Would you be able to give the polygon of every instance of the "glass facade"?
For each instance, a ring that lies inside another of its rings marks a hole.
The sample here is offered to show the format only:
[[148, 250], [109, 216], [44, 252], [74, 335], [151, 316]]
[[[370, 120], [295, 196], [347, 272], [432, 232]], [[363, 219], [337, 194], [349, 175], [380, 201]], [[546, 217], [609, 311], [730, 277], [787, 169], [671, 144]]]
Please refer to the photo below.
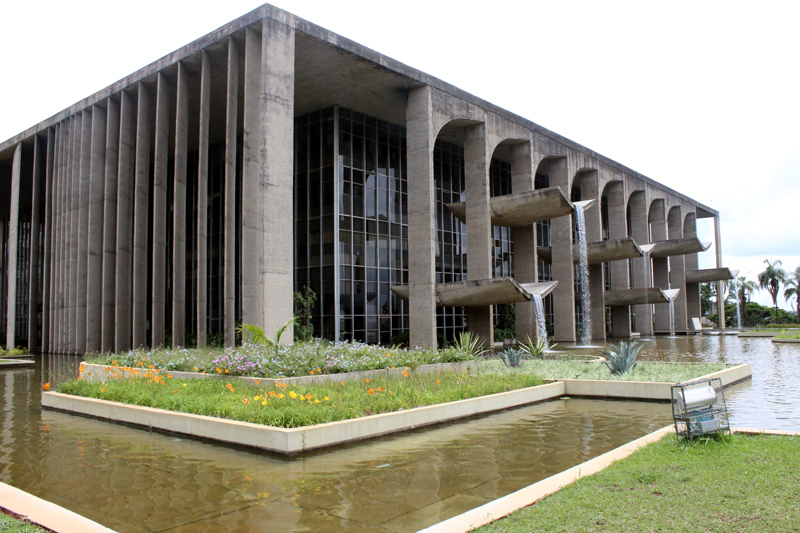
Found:
[[391, 337], [409, 329], [406, 303], [391, 293], [389, 286], [408, 284], [408, 251], [407, 190], [405, 168], [405, 129], [337, 106], [295, 119], [295, 287], [298, 292], [308, 286], [318, 294], [318, 303], [312, 312], [315, 337], [389, 344]]

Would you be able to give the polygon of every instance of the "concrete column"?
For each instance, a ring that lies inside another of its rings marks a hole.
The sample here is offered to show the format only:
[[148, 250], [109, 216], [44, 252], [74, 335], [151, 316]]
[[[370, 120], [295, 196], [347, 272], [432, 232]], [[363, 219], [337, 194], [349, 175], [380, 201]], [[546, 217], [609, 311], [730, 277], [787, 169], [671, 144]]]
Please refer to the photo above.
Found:
[[[260, 263], [263, 274], [261, 288], [262, 321], [266, 331], [274, 332], [294, 316], [293, 298], [294, 294], [294, 228], [293, 217], [287, 216], [284, 211], [293, 205], [294, 197], [293, 161], [294, 141], [295, 35], [294, 29], [273, 19], [267, 18], [263, 20], [262, 35], [261, 127], [260, 146], [262, 157], [260, 163], [260, 190], [258, 195], [260, 203], [261, 229]], [[289, 327], [285, 334], [290, 343], [293, 338], [293, 328]]]
[[435, 188], [433, 166], [433, 150], [436, 136], [432, 122], [432, 89], [426, 86], [410, 90], [406, 111], [408, 198], [409, 294], [410, 346], [432, 348], [437, 347], [436, 324], [435, 265], [436, 234], [435, 229]]
[[39, 252], [40, 244], [40, 230], [42, 187], [42, 175], [43, 157], [41, 145], [37, 135], [33, 135], [34, 147], [31, 203], [30, 254], [28, 277], [29, 281], [28, 294], [28, 330], [27, 335], [29, 352], [33, 353], [39, 351], [39, 327], [38, 323], [40, 302], [39, 271], [40, 256]]
[[[596, 170], [581, 173], [580, 180], [581, 200], [595, 200], [595, 203], [585, 210], [584, 215], [586, 227], [586, 235], [587, 243], [598, 242], [602, 241], [601, 201], [599, 186], [599, 176]], [[591, 339], [605, 340], [606, 336], [605, 319], [605, 309], [603, 267], [602, 263], [589, 265], [589, 282], [592, 328]]]
[[[629, 197], [629, 208], [631, 212], [631, 221], [630, 234], [637, 244], [641, 245], [650, 243], [649, 235], [647, 201], [646, 191], [635, 191]], [[633, 259], [634, 278], [633, 283], [633, 288], [648, 288], [652, 286], [651, 280], [652, 270], [648, 255], [648, 261]], [[635, 306], [636, 323], [636, 330], [643, 336], [652, 336], [653, 332], [652, 323], [652, 304], [642, 305]]]
[[119, 162], [120, 119], [120, 104], [110, 97], [107, 101], [107, 129], [105, 135], [105, 154], [103, 210], [102, 271], [101, 352], [113, 352], [115, 348], [116, 263], [117, 201]]
[[152, 289], [151, 300], [152, 304], [150, 329], [152, 347], [163, 346], [165, 342], [166, 245], [167, 233], [167, 172], [169, 137], [170, 99], [169, 80], [159, 71], [157, 78], [156, 119], [154, 159], [154, 170], [152, 252]]
[[[662, 241], [667, 239], [667, 229], [665, 207], [663, 200], [656, 200], [651, 207], [650, 212], [650, 224], [651, 238], [653, 242]], [[652, 272], [653, 286], [663, 289], [669, 289], [669, 258], [666, 257], [662, 258], [656, 258], [652, 260]], [[655, 304], [655, 313], [654, 328], [656, 332], [669, 332], [669, 304]]]
[[76, 116], [71, 119], [65, 121], [60, 149], [59, 179], [60, 183], [59, 192], [59, 232], [57, 246], [58, 271], [57, 276], [57, 300], [56, 304], [57, 316], [54, 325], [58, 353], [66, 353], [68, 332], [67, 323], [68, 315], [66, 305], [66, 300], [68, 291], [67, 270], [69, 263], [69, 249], [68, 234], [70, 218], [71, 164], [71, 155], [72, 137], [75, 126]]
[[[7, 245], [6, 240], [6, 224], [4, 219], [0, 218], [0, 319], [4, 326], [7, 322], [7, 313], [9, 301], [7, 298], [7, 271], [5, 262]], [[4, 347], [7, 339], [2, 339], [3, 345]]]
[[[538, 282], [535, 223], [528, 226], [514, 228], [514, 278], [521, 283], [531, 283]], [[534, 190], [533, 165], [531, 143], [524, 143], [513, 146], [511, 150], [512, 154], [511, 168], [512, 178], [512, 192], [516, 194]], [[516, 338], [518, 342], [522, 342], [529, 338], [534, 339], [538, 337], [537, 320], [534, 303], [530, 301], [515, 304], [516, 328]]]
[[[260, 148], [261, 144], [260, 111], [261, 44], [258, 33], [251, 28], [247, 28], [245, 44], [243, 134], [242, 195], [241, 278], [242, 322], [262, 325], [265, 331], [269, 331], [262, 322], [260, 291], [261, 277], [259, 260], [261, 255], [260, 224], [260, 217], [258, 201], [260, 170]], [[226, 338], [226, 344], [230, 344], [230, 340]]]
[[12, 173], [10, 207], [9, 212], [7, 279], [8, 289], [6, 299], [7, 306], [6, 321], [6, 348], [10, 350], [15, 348], [16, 323], [17, 277], [18, 229], [21, 172], [22, 144], [18, 143], [15, 149], [12, 162]]
[[95, 352], [100, 351], [102, 347], [103, 266], [103, 245], [104, 199], [106, 159], [107, 112], [103, 107], [93, 106], [92, 113], [90, 157], [90, 181], [88, 215], [88, 241], [86, 325], [86, 351]]
[[91, 146], [93, 111], [87, 109], [83, 113], [80, 150], [79, 203], [78, 223], [77, 292], [77, 310], [75, 318], [75, 353], [85, 353], [87, 349], [87, 328], [88, 276], [89, 202], [91, 175]]
[[[235, 303], [235, 271], [236, 249], [235, 245], [236, 231], [236, 186], [238, 97], [239, 81], [239, 60], [237, 47], [232, 37], [228, 41], [228, 57], [226, 107], [225, 168], [225, 194], [224, 225], [225, 229], [224, 250], [224, 334], [226, 346], [233, 346], [235, 342], [236, 312]], [[243, 204], [249, 201], [243, 198]]]
[[134, 183], [135, 141], [136, 136], [135, 125], [137, 112], [132, 97], [123, 90], [120, 94], [120, 120], [118, 162], [117, 208], [116, 229], [116, 259], [115, 292], [116, 293], [114, 351], [119, 352], [130, 350], [132, 346], [133, 303], [132, 282], [133, 267], [134, 197], [136, 191]]
[[[692, 318], [699, 318], [702, 316], [700, 299], [699, 283], [685, 283], [686, 293], [687, 318], [690, 323]], [[685, 216], [683, 235], [687, 238], [697, 236], [696, 227], [696, 213], [689, 213]], [[698, 270], [698, 253], [684, 255], [685, 270]]]
[[56, 135], [56, 143], [54, 172], [55, 180], [55, 195], [52, 202], [52, 207], [54, 226], [52, 245], [53, 249], [52, 256], [51, 293], [51, 353], [62, 353], [63, 347], [62, 329], [63, 317], [62, 311], [63, 293], [63, 283], [62, 274], [64, 251], [63, 247], [64, 241], [64, 200], [66, 183], [64, 154], [69, 135], [69, 121], [65, 120], [58, 125]]
[[56, 127], [50, 127], [47, 132], [47, 138], [44, 196], [45, 201], [44, 222], [44, 233], [42, 285], [42, 328], [41, 333], [42, 353], [50, 353], [51, 345], [50, 335], [51, 331], [51, 289], [52, 255], [51, 251], [53, 227], [53, 215], [52, 210], [55, 191], [54, 169], [56, 138]]
[[[623, 182], [619, 181], [605, 186], [609, 215], [609, 239], [613, 240], [627, 238], [626, 208]], [[613, 336], [619, 338], [625, 338], [630, 337], [631, 329], [629, 306], [616, 306], [611, 309], [612, 332]], [[611, 286], [613, 290], [622, 290], [629, 289], [629, 279], [628, 260], [611, 262], [610, 266]]]
[[[680, 291], [674, 302], [674, 322], [676, 332], [684, 333], [688, 329], [686, 298], [685, 267], [685, 261], [683, 255], [669, 257], [670, 272], [669, 273], [670, 288], [680, 290]], [[677, 206], [670, 209], [668, 216], [668, 239], [679, 239], [683, 237], [682, 224], [682, 209]]]
[[197, 311], [197, 344], [198, 348], [206, 346], [207, 340], [207, 258], [208, 190], [209, 125], [211, 90], [211, 65], [207, 53], [203, 50], [202, 55], [200, 100], [197, 197]]
[[[574, 267], [573, 256], [572, 233], [573, 222], [571, 216], [564, 216], [551, 219], [552, 266], [554, 279], [559, 282], [553, 292], [554, 320], [554, 335], [556, 341], [576, 341], [575, 318]], [[566, 196], [570, 197], [570, 186], [566, 158], [561, 158], [550, 162], [550, 186], [560, 186]]]
[[186, 179], [187, 167], [188, 105], [189, 97], [188, 78], [189, 74], [182, 63], [178, 63], [177, 97], [176, 102], [175, 158], [173, 194], [173, 272], [172, 331], [172, 347], [177, 348], [185, 345], [186, 264]]
[[[468, 279], [473, 280], [488, 279], [492, 278], [492, 262], [493, 240], [491, 220], [489, 170], [491, 156], [488, 152], [486, 123], [466, 127], [464, 152], [465, 166], [466, 217], [468, 259]], [[467, 307], [467, 325], [469, 330], [480, 337], [486, 347], [491, 347], [493, 342], [493, 306]]]
[[[717, 281], [716, 286], [718, 306], [718, 326], [721, 330], [725, 328], [726, 320], [724, 301], [722, 297], [726, 281]], [[718, 215], [714, 217], [715, 242], [716, 262], [716, 267], [719, 268], [723, 267], [722, 260], [721, 237], [720, 219]]]
[[77, 334], [76, 329], [78, 294], [78, 251], [80, 231], [79, 220], [80, 208], [80, 151], [84, 117], [82, 113], [77, 115], [73, 128], [71, 140], [72, 145], [70, 149], [70, 172], [69, 211], [67, 215], [69, 220], [67, 234], [69, 258], [67, 268], [65, 308], [66, 312], [66, 352], [73, 354], [77, 352]]
[[148, 232], [149, 206], [151, 125], [150, 120], [150, 99], [149, 92], [144, 83], [139, 83], [136, 131], [135, 180], [133, 226], [132, 321], [132, 348], [138, 348], [146, 345], [147, 299], [148, 261]]

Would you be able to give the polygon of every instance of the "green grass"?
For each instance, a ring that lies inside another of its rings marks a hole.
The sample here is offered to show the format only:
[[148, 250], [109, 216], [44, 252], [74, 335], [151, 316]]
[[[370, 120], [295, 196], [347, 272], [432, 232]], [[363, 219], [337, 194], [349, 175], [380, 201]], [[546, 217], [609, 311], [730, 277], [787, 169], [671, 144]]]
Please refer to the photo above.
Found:
[[413, 350], [385, 347], [354, 342], [343, 342], [333, 343], [322, 339], [308, 342], [280, 346], [277, 351], [267, 346], [248, 344], [233, 348], [177, 349], [133, 350], [125, 353], [104, 355], [86, 355], [86, 362], [100, 364], [117, 364], [121, 366], [149, 366], [170, 371], [200, 371], [281, 379], [287, 377], [308, 375], [312, 371], [331, 374], [398, 367], [416, 367], [423, 364], [466, 361], [473, 358], [467, 353], [452, 347], [441, 350]]
[[7, 357], [11, 357], [16, 356], [28, 354], [28, 350], [24, 348], [18, 347], [10, 350], [0, 347], [0, 358]]
[[782, 339], [800, 339], [800, 333], [788, 334], [790, 333], [782, 333], [776, 336], [775, 337], [775, 338]]
[[[728, 368], [728, 365], [717, 363], [662, 363], [639, 361], [635, 369], [624, 374], [612, 374], [602, 362], [585, 362], [554, 360], [526, 359], [522, 366], [517, 371], [535, 374], [545, 379], [572, 379], [657, 382], [677, 383], [693, 379]], [[488, 370], [503, 366], [499, 360], [487, 360], [481, 362], [480, 366]]]
[[49, 531], [30, 523], [2, 513], [4, 509], [0, 508], [0, 532], [7, 533], [39, 533]]
[[288, 428], [317, 424], [437, 404], [540, 385], [543, 381], [535, 374], [509, 371], [500, 368], [496, 370], [465, 374], [452, 372], [422, 373], [411, 370], [398, 377], [387, 376], [371, 379], [342, 381], [332, 380], [322, 384], [271, 386], [251, 386], [234, 379], [211, 379], [183, 380], [173, 379], [165, 372], [144, 371], [140, 377], [114, 379], [111, 374], [105, 382], [78, 380], [61, 383], [57, 388], [58, 392], [137, 405]]
[[520, 510], [505, 518], [477, 530], [482, 533], [527, 532], [707, 531], [716, 532], [780, 532], [800, 530], [800, 515], [797, 511], [797, 503], [800, 499], [800, 437], [739, 435], [713, 439], [697, 439], [693, 442], [677, 441], [673, 434], [644, 448], [595, 475], [584, 478], [536, 504]]

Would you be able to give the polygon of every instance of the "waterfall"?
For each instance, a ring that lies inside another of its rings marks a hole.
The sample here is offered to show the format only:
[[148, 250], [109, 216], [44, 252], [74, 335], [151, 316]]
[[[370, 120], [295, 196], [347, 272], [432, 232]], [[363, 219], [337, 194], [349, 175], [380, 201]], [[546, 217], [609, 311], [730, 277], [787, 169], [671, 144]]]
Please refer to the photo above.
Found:
[[575, 213], [578, 231], [579, 261], [579, 277], [583, 320], [583, 324], [580, 339], [581, 345], [589, 345], [591, 342], [592, 329], [591, 316], [591, 302], [589, 284], [589, 277], [588, 262], [585, 219], [582, 205], [575, 204]]
[[675, 328], [674, 305], [674, 298], [669, 298], [669, 320], [670, 336], [673, 337], [675, 336]]
[[734, 293], [736, 305], [737, 323], [737, 328], [740, 329], [742, 328], [742, 313], [738, 291], [738, 281], [734, 275], [733, 283]]
[[543, 299], [541, 294], [537, 293], [532, 293], [532, 300], [534, 305], [537, 323], [537, 337], [545, 342], [547, 339], [547, 334], [546, 323], [544, 313]]

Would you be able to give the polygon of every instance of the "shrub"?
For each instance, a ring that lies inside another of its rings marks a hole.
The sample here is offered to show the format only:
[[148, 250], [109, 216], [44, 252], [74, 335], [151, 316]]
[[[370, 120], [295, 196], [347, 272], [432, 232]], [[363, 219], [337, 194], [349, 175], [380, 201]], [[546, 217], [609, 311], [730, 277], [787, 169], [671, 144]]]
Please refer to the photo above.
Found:
[[612, 374], [623, 374], [636, 367], [636, 359], [644, 345], [635, 340], [628, 345], [624, 341], [620, 341], [619, 348], [609, 344], [609, 350], [600, 352], [609, 360], [603, 362]]

